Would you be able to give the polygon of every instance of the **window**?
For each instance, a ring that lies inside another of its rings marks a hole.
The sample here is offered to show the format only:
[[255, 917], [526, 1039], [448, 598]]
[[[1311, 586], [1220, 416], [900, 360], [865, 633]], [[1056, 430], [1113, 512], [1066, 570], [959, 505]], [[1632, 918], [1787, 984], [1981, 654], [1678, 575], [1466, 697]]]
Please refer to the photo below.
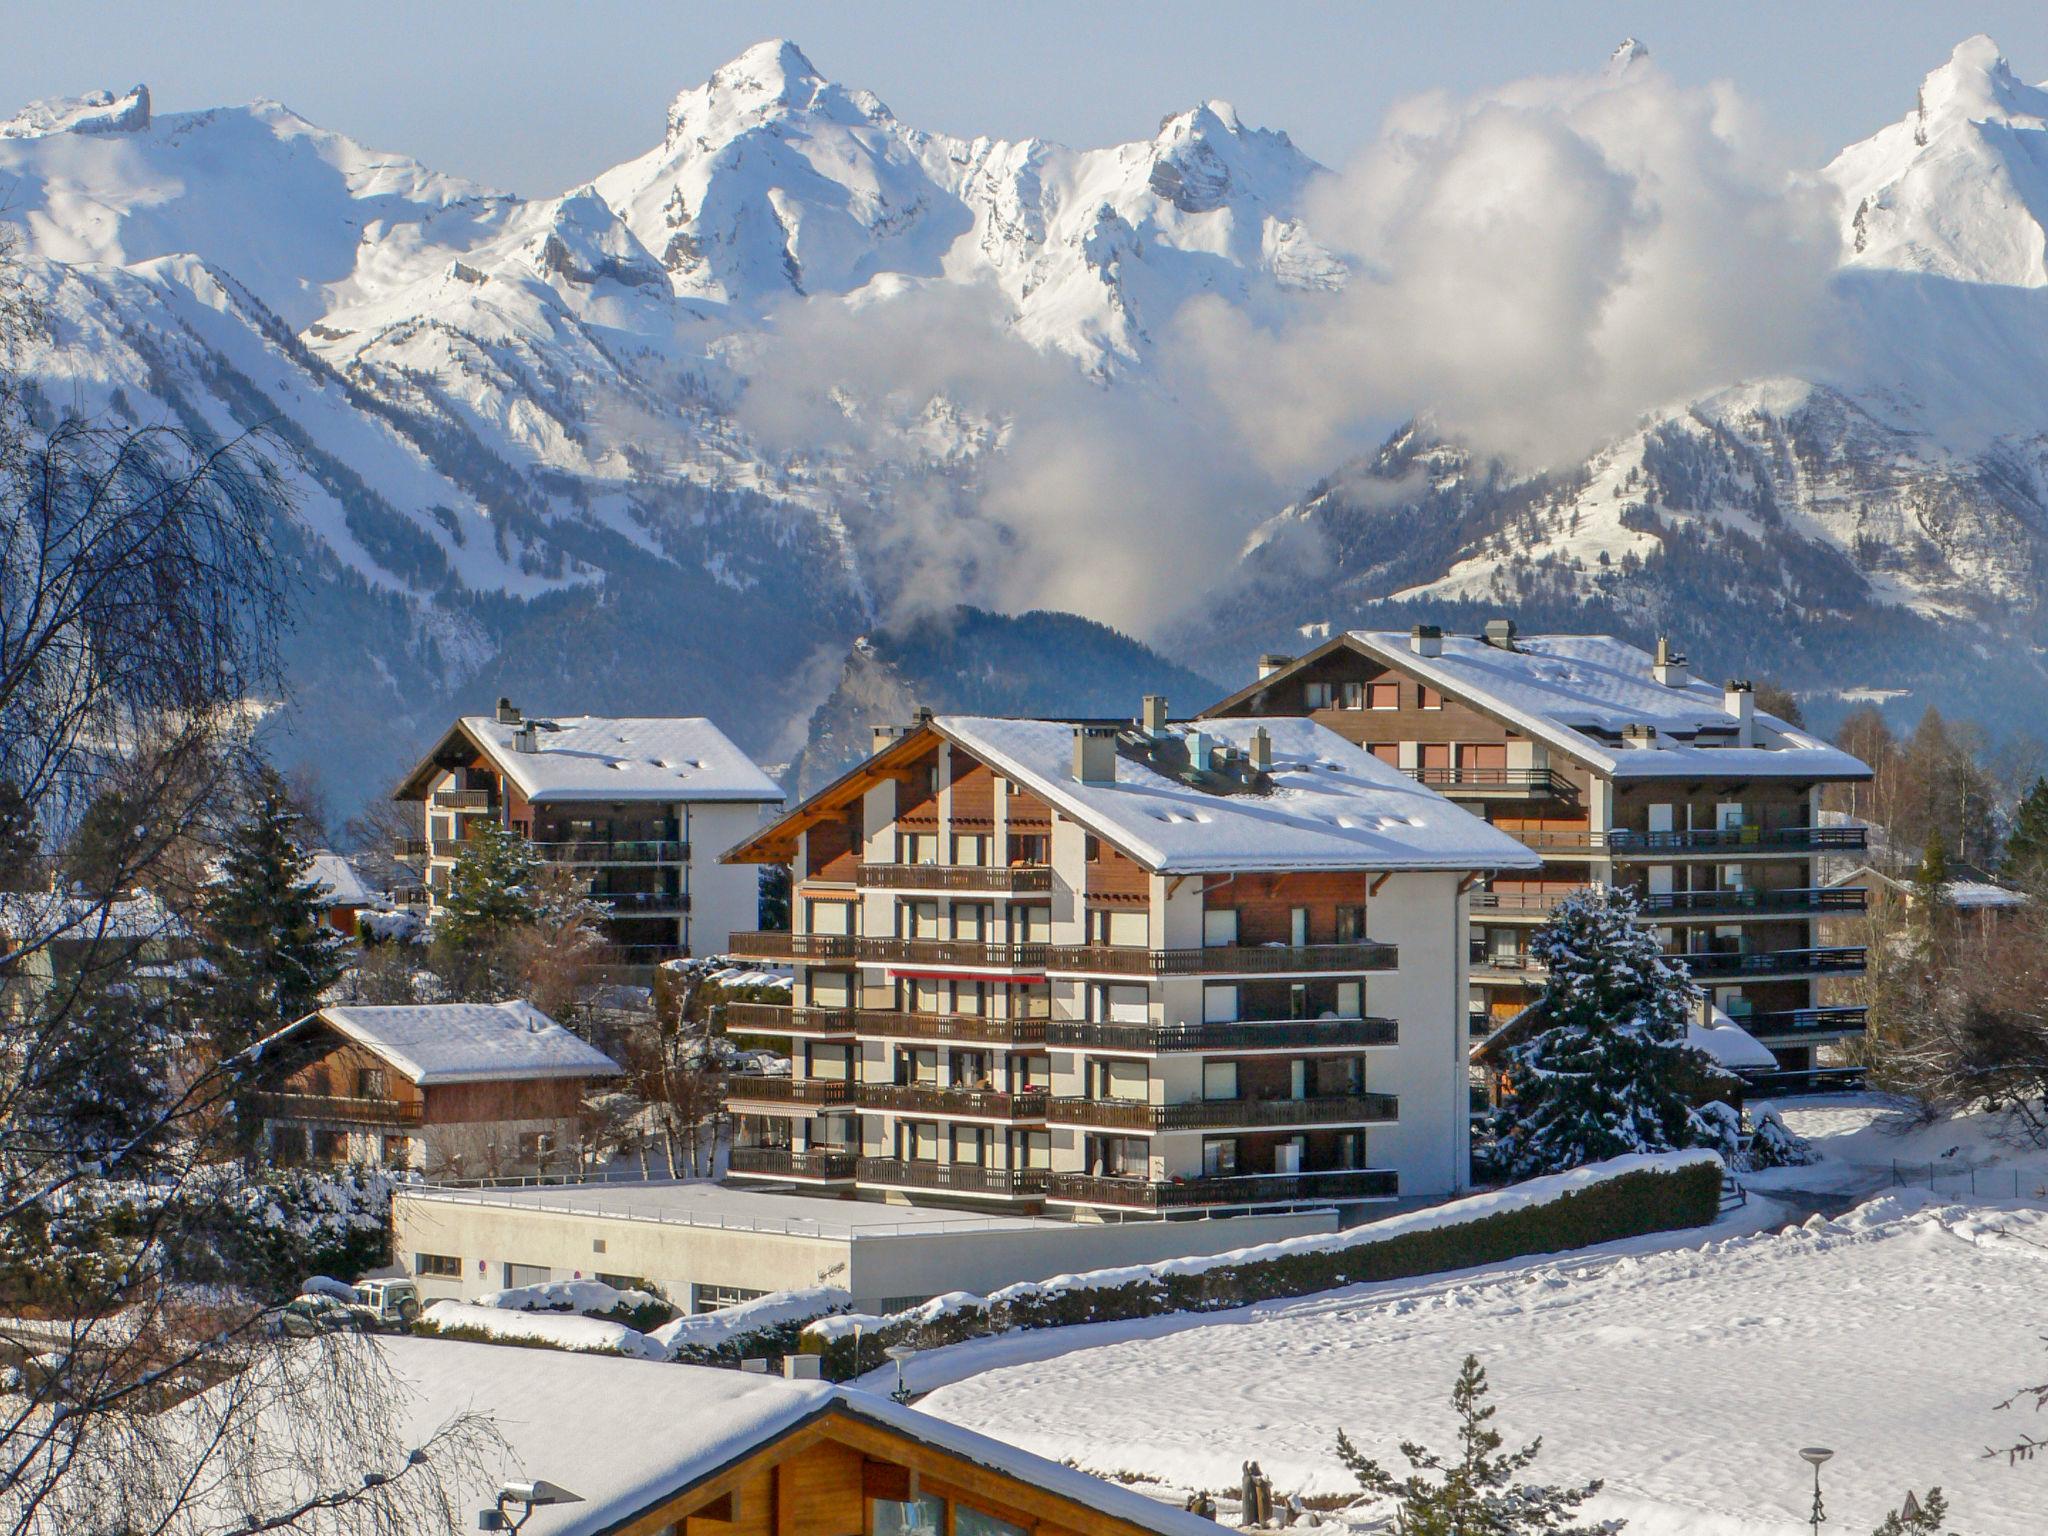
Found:
[[734, 1286], [700, 1284], [694, 1287], [694, 1308], [699, 1314], [720, 1311], [764, 1296], [764, 1291]]
[[358, 1098], [381, 1099], [386, 1096], [387, 1086], [385, 1070], [380, 1067], [363, 1067], [357, 1069], [355, 1076], [355, 1093]]
[[1086, 914], [1087, 932], [1089, 943], [1139, 948], [1145, 948], [1149, 941], [1149, 917], [1148, 912], [1091, 907]]
[[1202, 1170], [1205, 1177], [1233, 1177], [1237, 1171], [1238, 1144], [1235, 1138], [1215, 1138], [1204, 1141], [1202, 1152]]
[[1009, 838], [1009, 863], [1014, 866], [1042, 866], [1048, 863], [1047, 840], [1043, 834], [1011, 834]]
[[1367, 688], [1367, 708], [1374, 710], [1399, 710], [1399, 684], [1391, 681], [1380, 681], [1369, 684]]
[[1090, 988], [1091, 1015], [1098, 1020], [1141, 1025], [1149, 1021], [1150, 990], [1145, 985], [1097, 985]]
[[1340, 1018], [1360, 1018], [1364, 1016], [1364, 985], [1356, 981], [1341, 981], [1336, 988], [1336, 1012]]
[[854, 903], [845, 901], [809, 900], [806, 904], [806, 923], [808, 932], [826, 935], [847, 935], [853, 932]]
[[382, 1138], [381, 1153], [383, 1165], [388, 1168], [406, 1168], [411, 1164], [412, 1145], [410, 1137], [402, 1135], [387, 1135]]
[[1366, 919], [1366, 908], [1362, 905], [1339, 906], [1335, 912], [1335, 942], [1342, 944], [1352, 944], [1364, 942], [1367, 936]]
[[1401, 768], [1399, 744], [1391, 743], [1374, 743], [1367, 748], [1373, 757], [1394, 768]]
[[1050, 908], [1045, 906], [1013, 906], [1010, 910], [1010, 943], [1047, 943], [1050, 938]]
[[1204, 1100], [1236, 1100], [1239, 1096], [1238, 1063], [1227, 1061], [1206, 1061], [1202, 1068], [1203, 1096]]
[[1335, 690], [1332, 684], [1325, 682], [1310, 682], [1303, 685], [1303, 701], [1305, 709], [1314, 710], [1333, 708], [1335, 702]]
[[1122, 1101], [1146, 1101], [1149, 1097], [1149, 1079], [1146, 1064], [1140, 1061], [1112, 1060], [1101, 1062], [1102, 1083], [1105, 1090], [1102, 1097]]
[[1342, 686], [1342, 707], [1347, 710], [1358, 710], [1364, 708], [1365, 696], [1365, 687], [1361, 682], [1347, 681]]
[[986, 835], [956, 835], [953, 841], [953, 861], [956, 865], [972, 867], [985, 865], [988, 861], [989, 839]]
[[1084, 853], [1085, 861], [1089, 863], [1097, 863], [1101, 861], [1101, 844], [1099, 838], [1093, 834], [1087, 834], [1084, 843]]
[[899, 863], [916, 865], [936, 865], [939, 861], [939, 839], [937, 834], [919, 833], [904, 833], [899, 836]]
[[1417, 686], [1417, 707], [1423, 710], [1440, 711], [1443, 707], [1442, 695], [1438, 689], [1425, 684]]
[[464, 1270], [461, 1257], [426, 1253], [415, 1253], [414, 1272], [415, 1276], [460, 1279]]
[[348, 1132], [333, 1130], [317, 1130], [312, 1133], [313, 1156], [316, 1161], [328, 1163], [345, 1163], [351, 1158]]
[[937, 1160], [939, 1147], [939, 1130], [937, 1124], [922, 1122], [900, 1122], [899, 1127], [899, 1145], [901, 1156], [907, 1160], [933, 1162]]
[[1235, 946], [1238, 942], [1238, 913], [1234, 908], [1214, 908], [1203, 911], [1203, 946], [1210, 948]]
[[1237, 1021], [1240, 1016], [1240, 990], [1236, 985], [1219, 984], [1205, 986], [1203, 996], [1203, 1022], [1220, 1023]]
[[599, 1283], [620, 1291], [637, 1290], [651, 1290], [643, 1277], [595, 1272], [592, 1277]]
[[1026, 1528], [963, 1504], [956, 1503], [954, 1509], [954, 1536], [1029, 1536]]
[[986, 1164], [990, 1133], [986, 1128], [978, 1126], [957, 1126], [952, 1133], [952, 1161], [957, 1164], [981, 1166]]
[[288, 1125], [273, 1126], [270, 1141], [272, 1160], [280, 1166], [289, 1166], [305, 1162], [307, 1155], [307, 1137], [302, 1127]]
[[548, 1283], [553, 1278], [549, 1266], [514, 1263], [506, 1263], [501, 1266], [503, 1287], [508, 1289]]
[[871, 1500], [871, 1529], [874, 1536], [943, 1536], [945, 1529], [945, 1501], [934, 1495], [924, 1494], [909, 1503], [883, 1499]]

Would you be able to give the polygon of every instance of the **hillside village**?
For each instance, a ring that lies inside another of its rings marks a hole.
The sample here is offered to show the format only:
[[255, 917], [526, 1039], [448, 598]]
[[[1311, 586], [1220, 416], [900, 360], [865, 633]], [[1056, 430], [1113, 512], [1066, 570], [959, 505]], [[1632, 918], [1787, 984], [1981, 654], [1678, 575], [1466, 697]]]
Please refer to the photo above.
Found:
[[[1624, 223], [1663, 216], [1643, 200], [1669, 143], [1703, 135], [1722, 183], [1684, 215], [1714, 225], [1732, 205], [1759, 211], [1742, 240], [1811, 265], [1799, 302], [1893, 319], [1891, 331], [1809, 377], [1659, 397], [1631, 433], [1548, 468], [1487, 459], [1474, 419], [1422, 414], [1280, 513], [1207, 518], [1209, 464], [1256, 456], [1214, 423], [1161, 424], [1192, 309], [1251, 363], [1399, 287], [1310, 229], [1333, 183], [1285, 134], [1249, 127], [1226, 102], [1169, 115], [1151, 141], [1073, 152], [1045, 142], [929, 135], [825, 78], [792, 43], [760, 43], [674, 99], [660, 146], [556, 199], [530, 200], [428, 172], [273, 103], [159, 114], [146, 87], [40, 101], [0, 121], [0, 1536], [2031, 1536], [2048, 1529], [2048, 750], [2025, 707], [2042, 693], [2029, 516], [2048, 501], [2041, 437], [2027, 413], [2048, 200], [2030, 147], [2048, 129], [2048, 89], [2023, 85], [1984, 37], [1928, 75], [1913, 113], [1842, 153], [1809, 213], [1824, 239], [1778, 241], [1728, 100], [1661, 76], [1632, 38], [1595, 80], [1526, 83], [1469, 111], [1476, 136], [1541, 119], [1639, 196]], [[895, 389], [858, 363], [791, 367], [782, 346], [912, 293], [947, 346], [984, 342], [960, 295], [1000, 311], [993, 350], [1027, 349], [1036, 405]], [[1177, 522], [1037, 488], [1040, 519], [1003, 523], [991, 466], [1045, 451], [1032, 410], [1083, 388], [1085, 427], [1164, 466]], [[2011, 342], [1981, 377], [1920, 376], [1909, 314]], [[889, 449], [780, 443], [767, 419], [820, 391]], [[1532, 433], [1612, 382], [1517, 384], [1511, 415]], [[1663, 331], [1643, 314], [1629, 345], [1661, 390]], [[1039, 606], [1044, 591], [1109, 594], [1089, 617]], [[1464, 109], [1408, 115], [1410, 153]]]

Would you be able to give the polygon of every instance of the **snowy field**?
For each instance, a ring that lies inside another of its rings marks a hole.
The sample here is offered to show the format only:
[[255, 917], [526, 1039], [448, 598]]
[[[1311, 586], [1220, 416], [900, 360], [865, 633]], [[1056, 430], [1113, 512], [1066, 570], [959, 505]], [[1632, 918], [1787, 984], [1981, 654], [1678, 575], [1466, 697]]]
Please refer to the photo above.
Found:
[[[1069, 1331], [1065, 1350], [1050, 1336], [968, 1343], [921, 1361], [943, 1385], [919, 1404], [928, 1412], [1104, 1474], [1138, 1474], [1178, 1488], [1234, 1486], [1244, 1459], [1258, 1459], [1280, 1492], [1353, 1492], [1331, 1449], [1340, 1425], [1371, 1454], [1395, 1463], [1402, 1437], [1449, 1446], [1448, 1386], [1464, 1352], [1482, 1357], [1510, 1440], [1544, 1435], [1549, 1479], [1605, 1477], [1601, 1514], [1626, 1517], [1633, 1536], [1791, 1536], [1806, 1529], [1807, 1471], [1796, 1450], [1818, 1442], [1838, 1452], [1826, 1473], [1831, 1530], [1861, 1536], [1913, 1486], [1947, 1488], [1957, 1528], [1977, 1536], [2035, 1536], [2048, 1530], [2048, 1464], [2009, 1466], [1982, 1451], [2048, 1424], [1994, 1406], [2016, 1388], [2048, 1377], [2048, 1214], [2039, 1203], [1956, 1201], [1946, 1166], [1939, 1196], [1922, 1189], [1881, 1194], [1844, 1217], [1757, 1233], [1719, 1229], [1707, 1242], [1654, 1239], [1425, 1281], [1393, 1282], [1207, 1316]], [[1799, 1112], [1832, 1156], [1797, 1188], [1841, 1189], [1888, 1172], [1894, 1149], [1923, 1165], [2028, 1166], [1970, 1125], [1891, 1135], [1875, 1103], [1844, 1101]], [[1736, 1222], [1769, 1223], [1772, 1208], [1760, 1198]]]

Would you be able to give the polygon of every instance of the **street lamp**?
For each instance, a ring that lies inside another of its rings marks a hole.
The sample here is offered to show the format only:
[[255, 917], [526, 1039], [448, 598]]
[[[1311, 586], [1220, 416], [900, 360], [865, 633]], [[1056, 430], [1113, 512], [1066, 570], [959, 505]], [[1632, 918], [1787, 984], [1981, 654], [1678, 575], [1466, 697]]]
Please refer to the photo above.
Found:
[[1834, 1454], [1830, 1448], [1808, 1447], [1801, 1450], [1799, 1455], [1813, 1467], [1814, 1485], [1813, 1499], [1810, 1517], [1810, 1527], [1817, 1536], [1819, 1528], [1827, 1519], [1822, 1499], [1820, 1469]]
[[[499, 1488], [494, 1507], [480, 1511], [477, 1517], [477, 1529], [487, 1532], [519, 1532], [536, 1508], [584, 1501], [579, 1496], [544, 1479], [525, 1482], [508, 1482]], [[507, 1514], [507, 1505], [520, 1505], [520, 1512], [516, 1520]]]
[[915, 1356], [917, 1351], [908, 1345], [897, 1344], [886, 1347], [885, 1353], [897, 1366], [897, 1385], [891, 1395], [894, 1400], [907, 1406], [911, 1400], [912, 1393], [907, 1384], [905, 1369], [907, 1361]]

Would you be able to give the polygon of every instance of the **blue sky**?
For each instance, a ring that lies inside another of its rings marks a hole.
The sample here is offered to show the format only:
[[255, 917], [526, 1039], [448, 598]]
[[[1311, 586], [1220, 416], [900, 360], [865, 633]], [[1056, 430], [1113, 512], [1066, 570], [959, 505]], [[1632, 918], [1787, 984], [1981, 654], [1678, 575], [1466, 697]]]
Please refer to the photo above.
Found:
[[148, 82], [161, 112], [277, 96], [316, 122], [449, 171], [527, 194], [552, 194], [653, 145], [669, 98], [755, 39], [794, 37], [826, 75], [874, 90], [906, 121], [931, 130], [1095, 144], [1149, 135], [1161, 116], [1211, 96], [1231, 99], [1250, 122], [1284, 128], [1312, 155], [1337, 163], [1373, 132], [1390, 102], [1428, 88], [1474, 91], [1520, 76], [1586, 70], [1632, 32], [1680, 82], [1733, 79], [1810, 163], [1905, 112], [1920, 77], [1966, 34], [1990, 32], [2026, 79], [2048, 79], [2048, 4], [1814, 0], [1793, 4], [1562, 0], [1402, 3], [1088, 4], [1057, 0], [868, 3], [659, 4], [646, 0], [347, 1], [342, 4], [85, 0], [15, 10], [0, 58], [0, 103]]

